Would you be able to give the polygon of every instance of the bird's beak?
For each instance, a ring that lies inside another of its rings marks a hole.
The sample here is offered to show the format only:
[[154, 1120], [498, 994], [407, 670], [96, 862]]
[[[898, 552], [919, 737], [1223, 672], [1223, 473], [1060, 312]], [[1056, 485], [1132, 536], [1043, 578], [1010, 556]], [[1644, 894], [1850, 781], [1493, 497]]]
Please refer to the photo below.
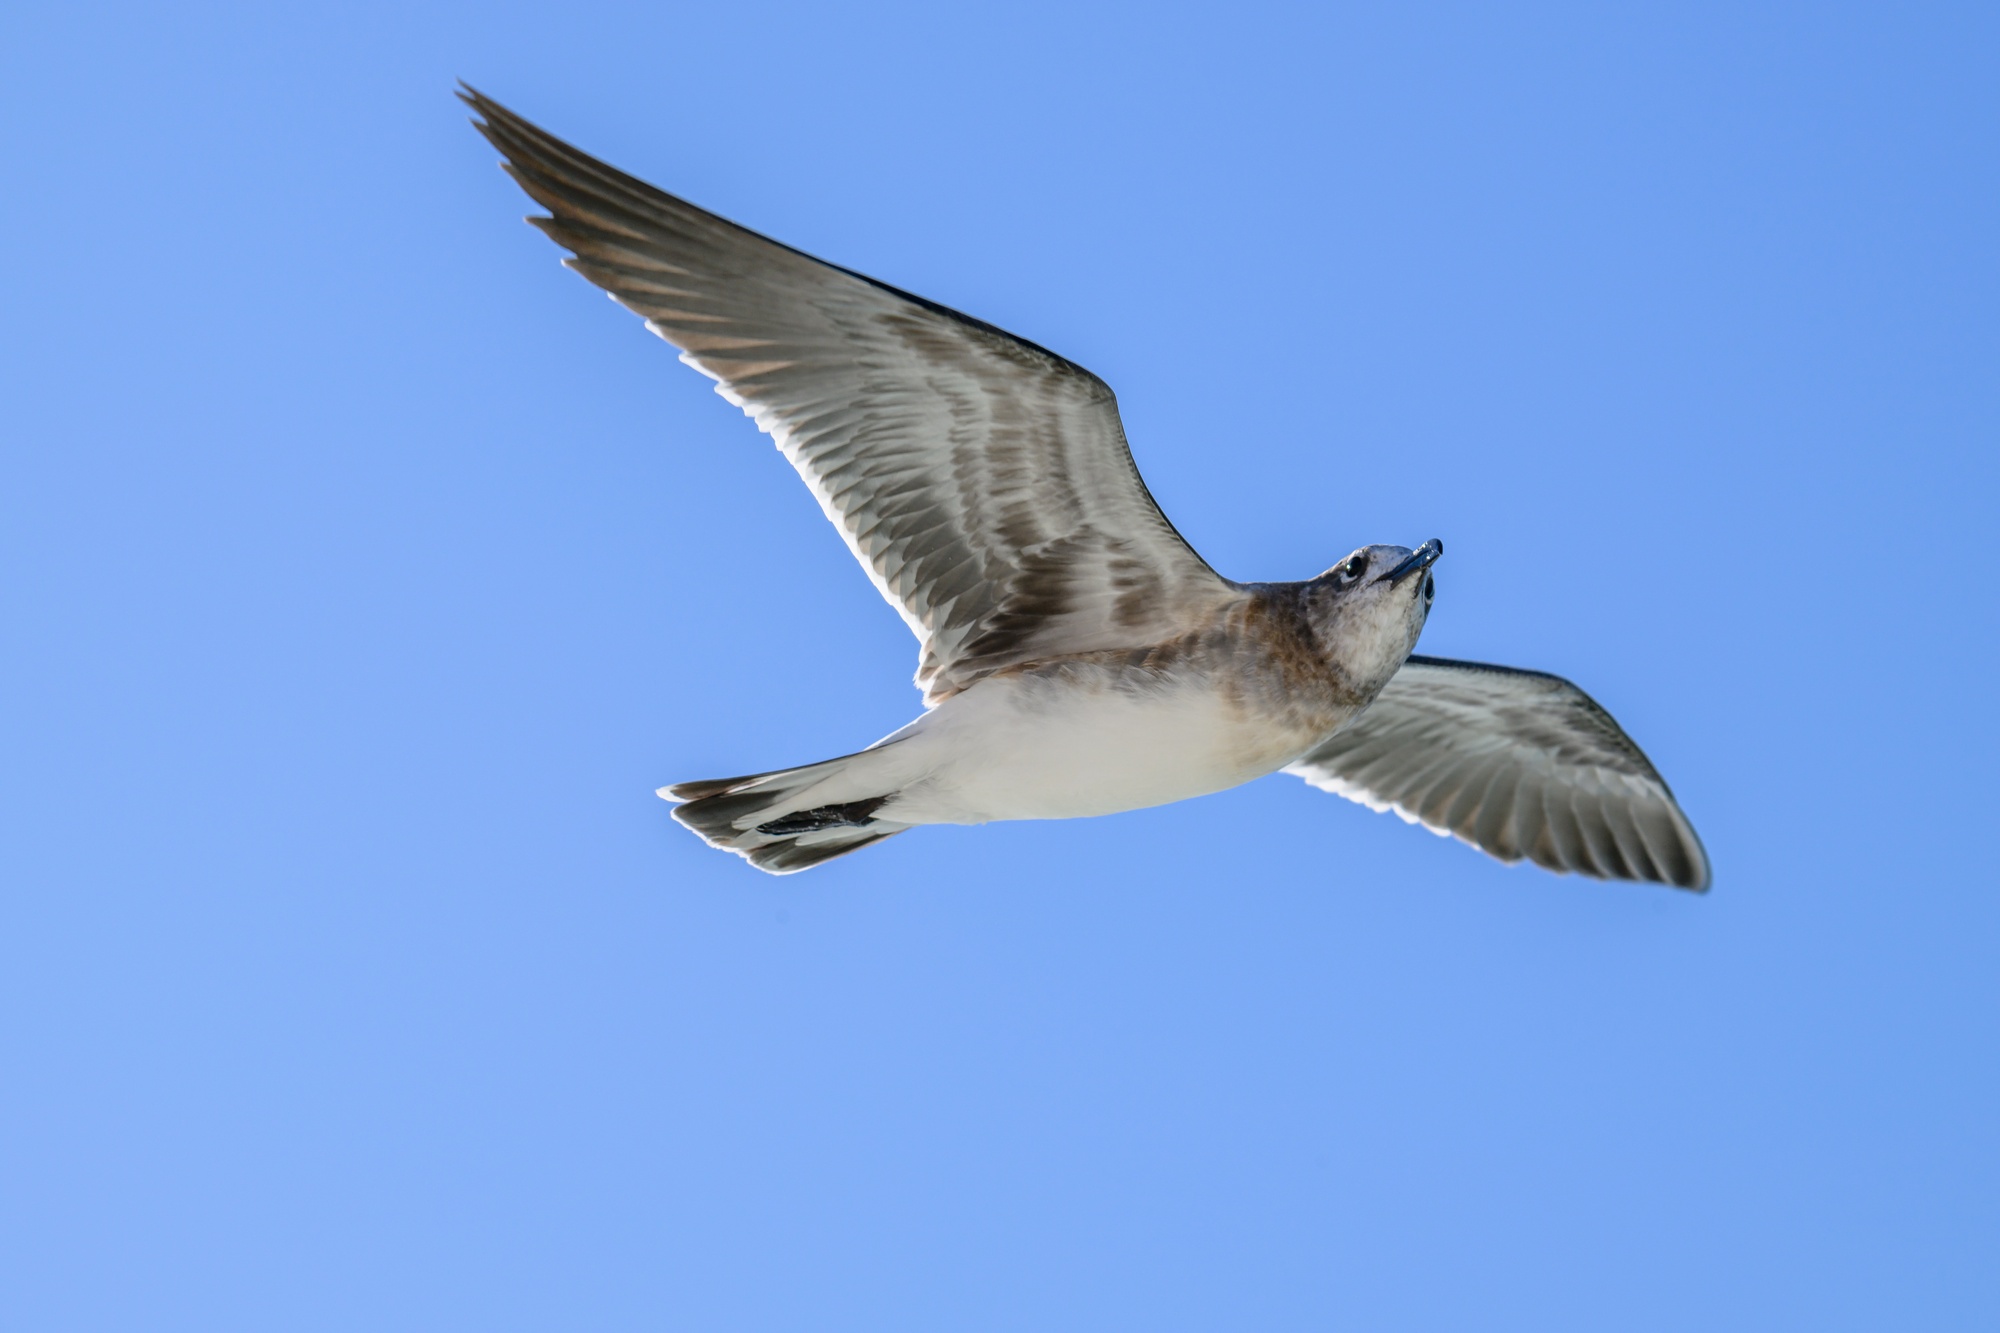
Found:
[[1430, 539], [1415, 550], [1389, 573], [1388, 581], [1392, 586], [1413, 574], [1426, 570], [1441, 557], [1443, 549], [1441, 539]]

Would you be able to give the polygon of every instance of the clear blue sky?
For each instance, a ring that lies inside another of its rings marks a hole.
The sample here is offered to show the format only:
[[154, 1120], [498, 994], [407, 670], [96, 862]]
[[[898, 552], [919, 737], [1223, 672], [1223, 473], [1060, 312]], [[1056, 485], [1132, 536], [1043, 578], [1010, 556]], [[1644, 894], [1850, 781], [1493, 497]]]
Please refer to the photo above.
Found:
[[[2000, 20], [1978, 4], [1561, 6], [703, 6], [15, 4], [0, 19], [3, 479], [0, 489], [0, 1324], [19, 1330], [1387, 1330], [1988, 1329], [2000, 1322], [2000, 896], [1993, 867], [1996, 434], [2000, 434]], [[1715, 859], [1708, 898], [1513, 870], [1280, 776], [1194, 803], [1095, 821], [926, 830], [796, 879], [765, 878], [672, 825], [655, 786], [841, 754], [912, 716], [914, 647], [768, 442], [624, 312], [565, 270], [450, 92], [460, 76], [614, 163], [793, 244], [973, 313], [1072, 356], [1116, 386], [1142, 468], [1173, 521], [1227, 575], [1305, 578], [1362, 542], [1447, 542], [1425, 650], [1567, 673], [1614, 710], [1667, 774]]]

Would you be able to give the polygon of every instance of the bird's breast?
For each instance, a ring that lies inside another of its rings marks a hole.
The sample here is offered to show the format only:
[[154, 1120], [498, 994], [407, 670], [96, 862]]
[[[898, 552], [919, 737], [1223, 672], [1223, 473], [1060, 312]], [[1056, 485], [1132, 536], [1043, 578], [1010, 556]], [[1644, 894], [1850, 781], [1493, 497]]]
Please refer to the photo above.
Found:
[[930, 778], [899, 799], [891, 817], [908, 822], [968, 823], [1007, 819], [1084, 817], [1163, 804], [1232, 787], [1290, 764], [1334, 730], [1348, 713], [1325, 700], [1307, 708], [1286, 700], [1268, 681], [1223, 662], [1138, 665], [1100, 658], [1035, 664], [987, 678], [941, 705], [921, 723], [923, 747], [932, 757]]

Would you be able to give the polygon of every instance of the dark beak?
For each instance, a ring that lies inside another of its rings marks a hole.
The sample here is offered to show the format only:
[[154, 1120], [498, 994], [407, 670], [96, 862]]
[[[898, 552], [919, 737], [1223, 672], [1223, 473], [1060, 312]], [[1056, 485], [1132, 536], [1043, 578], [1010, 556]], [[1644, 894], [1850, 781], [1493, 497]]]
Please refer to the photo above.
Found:
[[1413, 574], [1426, 570], [1441, 557], [1443, 549], [1441, 539], [1430, 539], [1415, 550], [1389, 573], [1388, 581], [1392, 586]]

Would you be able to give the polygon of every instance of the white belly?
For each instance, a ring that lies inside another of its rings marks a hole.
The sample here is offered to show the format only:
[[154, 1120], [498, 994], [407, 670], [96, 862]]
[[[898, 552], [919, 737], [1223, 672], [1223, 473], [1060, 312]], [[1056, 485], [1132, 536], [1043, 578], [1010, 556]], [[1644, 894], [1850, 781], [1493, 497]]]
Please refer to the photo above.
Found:
[[1315, 739], [1284, 736], [1201, 685], [1133, 691], [1113, 687], [1085, 688], [1044, 678], [1000, 677], [981, 682], [906, 728], [893, 748], [896, 766], [912, 779], [878, 817], [901, 823], [977, 823], [995, 820], [1085, 817], [1162, 804], [1227, 788], [1281, 768]]

